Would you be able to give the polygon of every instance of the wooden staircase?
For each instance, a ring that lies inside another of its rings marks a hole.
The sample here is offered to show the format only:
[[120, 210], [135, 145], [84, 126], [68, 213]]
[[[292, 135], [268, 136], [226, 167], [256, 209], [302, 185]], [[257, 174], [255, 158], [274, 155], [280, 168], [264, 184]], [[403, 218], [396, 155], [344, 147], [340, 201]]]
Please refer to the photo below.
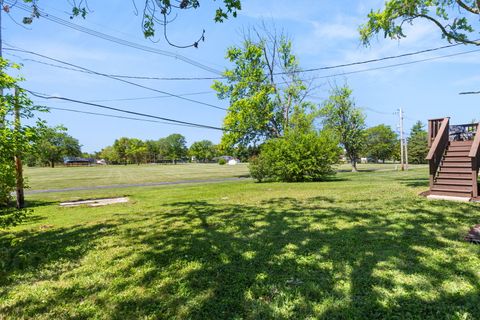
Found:
[[473, 194], [471, 160], [469, 156], [470, 151], [473, 141], [450, 141], [446, 150], [435, 179], [431, 191], [431, 195], [462, 197], [472, 198]]
[[480, 134], [477, 135], [480, 129], [480, 124], [476, 124], [452, 126], [453, 133], [450, 131], [449, 118], [429, 120], [429, 144], [430, 150], [427, 158], [430, 168], [430, 195], [436, 197], [451, 197], [469, 200], [479, 197], [478, 177], [480, 160]]

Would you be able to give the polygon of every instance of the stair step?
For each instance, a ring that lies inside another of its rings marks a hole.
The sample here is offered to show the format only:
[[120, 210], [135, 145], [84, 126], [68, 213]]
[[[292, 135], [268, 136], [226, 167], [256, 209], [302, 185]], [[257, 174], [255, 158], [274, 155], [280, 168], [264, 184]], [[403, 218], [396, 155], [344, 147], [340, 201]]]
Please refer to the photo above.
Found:
[[469, 168], [471, 171], [471, 162], [445, 162], [442, 164], [442, 168]]
[[431, 195], [444, 196], [458, 197], [462, 197], [471, 198], [473, 194], [469, 193], [454, 192], [438, 191], [431, 191], [430, 193]]
[[473, 190], [472, 186], [462, 186], [444, 185], [440, 185], [434, 184], [432, 191], [439, 191], [452, 192], [467, 193], [471, 193]]
[[448, 150], [446, 153], [446, 157], [465, 157], [469, 158], [469, 155], [470, 151], [468, 150]]
[[469, 145], [465, 146], [449, 146], [447, 150], [449, 151], [447, 152], [469, 152], [471, 148], [471, 146], [467, 146]]
[[446, 186], [472, 186], [472, 180], [470, 179], [453, 179], [437, 178], [435, 182], [435, 186], [441, 186], [439, 185]]
[[441, 167], [439, 172], [441, 173], [458, 174], [471, 174], [472, 170], [470, 167], [459, 168], [451, 167]]
[[450, 146], [464, 146], [469, 145], [470, 147], [473, 143], [474, 142], [470, 140], [468, 141], [452, 141], [450, 142]]
[[442, 161], [447, 162], [471, 162], [471, 158], [467, 157], [463, 157], [449, 156], [445, 156], [444, 160]]
[[467, 180], [471, 180], [472, 178], [471, 172], [470, 171], [463, 173], [453, 173], [439, 171], [438, 178], [441, 179], [454, 179]]

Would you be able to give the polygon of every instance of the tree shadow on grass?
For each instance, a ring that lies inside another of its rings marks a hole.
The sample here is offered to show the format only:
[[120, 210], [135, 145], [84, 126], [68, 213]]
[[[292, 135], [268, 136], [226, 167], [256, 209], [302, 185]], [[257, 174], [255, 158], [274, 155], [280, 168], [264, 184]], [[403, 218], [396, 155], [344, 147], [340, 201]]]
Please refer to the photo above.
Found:
[[[65, 288], [47, 297], [42, 309], [32, 307], [33, 300], [20, 300], [8, 308], [28, 317], [42, 311], [58, 317], [64, 311], [70, 318], [79, 299], [94, 301], [88, 312], [75, 315], [117, 319], [149, 318], [176, 319], [259, 319], [318, 318], [339, 319], [408, 318], [437, 319], [480, 315], [479, 295], [478, 248], [459, 242], [459, 227], [468, 226], [478, 219], [478, 207], [466, 204], [450, 204], [411, 200], [383, 202], [371, 200], [368, 207], [357, 207], [325, 197], [317, 197], [304, 200], [289, 198], [270, 199], [256, 205], [221, 204], [204, 201], [190, 201], [171, 203], [162, 212], [154, 211], [136, 215], [120, 215], [115, 230], [106, 235], [100, 226], [53, 232], [46, 236], [25, 235], [26, 245], [20, 246], [26, 253], [43, 249], [35, 243], [53, 242], [60, 246], [42, 263], [28, 260], [24, 269], [16, 267], [7, 276], [35, 268], [42, 270], [55, 258], [76, 262], [91, 250], [92, 240], [100, 244], [106, 236], [115, 236], [117, 245], [125, 247], [117, 257], [101, 267], [114, 271], [114, 282], [105, 281], [96, 285]], [[80, 246], [69, 254], [69, 247]], [[70, 306], [67, 312], [59, 306]]]
[[74, 269], [76, 261], [80, 259], [90, 250], [94, 248], [94, 241], [98, 238], [109, 234], [114, 225], [109, 223], [101, 223], [88, 226], [76, 226], [69, 228], [41, 228], [34, 230], [22, 231], [14, 234], [7, 232], [0, 232], [0, 287], [10, 285], [17, 276], [28, 275], [33, 278], [45, 271], [48, 278], [55, 278], [69, 269], [58, 269], [53, 266], [56, 262], [63, 261], [67, 261]]
[[400, 183], [405, 185], [408, 187], [428, 187], [429, 185], [429, 179], [427, 178], [399, 178], [401, 179], [396, 179], [401, 182]]

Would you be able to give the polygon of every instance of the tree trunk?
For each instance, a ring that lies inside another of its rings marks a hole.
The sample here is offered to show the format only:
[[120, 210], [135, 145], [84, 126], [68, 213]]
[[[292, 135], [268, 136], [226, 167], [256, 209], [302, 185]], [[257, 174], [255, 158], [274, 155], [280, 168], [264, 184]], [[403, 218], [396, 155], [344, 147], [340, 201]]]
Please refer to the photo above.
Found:
[[51, 162], [50, 160], [50, 164], [51, 168], [54, 168], [55, 164], [56, 163], [52, 160]]
[[352, 170], [352, 172], [358, 172], [357, 166], [357, 162], [355, 158], [354, 160], [351, 160]]

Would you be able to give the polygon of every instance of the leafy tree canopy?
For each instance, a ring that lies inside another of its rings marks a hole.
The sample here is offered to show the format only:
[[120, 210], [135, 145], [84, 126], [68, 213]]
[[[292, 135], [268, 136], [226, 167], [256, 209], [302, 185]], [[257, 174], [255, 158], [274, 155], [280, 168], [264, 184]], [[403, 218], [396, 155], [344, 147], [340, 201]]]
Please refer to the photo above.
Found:
[[174, 163], [187, 155], [187, 153], [186, 140], [184, 136], [180, 134], [171, 134], [165, 138], [165, 142], [167, 147], [167, 152], [168, 156], [172, 161]]
[[382, 32], [385, 37], [389, 37], [393, 39], [400, 39], [406, 37], [403, 28], [406, 22], [412, 24], [415, 20], [422, 19], [431, 22], [439, 29], [443, 37], [450, 41], [462, 43], [480, 45], [480, 42], [475, 35], [475, 31], [474, 26], [478, 23], [480, 16], [480, 0], [389, 0], [385, 2], [383, 9], [375, 11], [372, 10], [368, 16], [368, 21], [360, 27], [360, 31], [361, 39], [364, 44], [369, 44], [370, 39], [375, 35]]
[[200, 141], [194, 142], [190, 147], [188, 151], [189, 155], [193, 157], [195, 157], [196, 160], [204, 162], [212, 160], [216, 155], [217, 150], [216, 147], [211, 141], [207, 140], [202, 140]]
[[38, 130], [38, 134], [39, 136], [34, 146], [35, 150], [34, 155], [41, 164], [48, 164], [53, 168], [56, 163], [62, 162], [64, 157], [72, 157], [81, 156], [81, 146], [78, 140], [68, 134], [67, 129], [63, 126], [58, 126], [54, 127], [43, 127]]
[[360, 153], [364, 147], [365, 137], [364, 133], [365, 125], [365, 116], [360, 109], [356, 108], [355, 103], [352, 97], [352, 91], [347, 85], [333, 88], [330, 97], [324, 104], [320, 112], [323, 119], [324, 126], [329, 129], [337, 136], [340, 143], [344, 148], [347, 156], [350, 160], [352, 165], [352, 171], [357, 171], [356, 163]]
[[[234, 66], [224, 72], [225, 82], [215, 81], [213, 88], [217, 93], [219, 98], [228, 100], [230, 104], [224, 123], [225, 132], [222, 138], [222, 148], [226, 149], [260, 143], [268, 139], [282, 137], [288, 129], [301, 123], [292, 121], [296, 114], [301, 115], [312, 112], [314, 108], [312, 104], [304, 101], [309, 89], [299, 76], [299, 63], [292, 51], [292, 42], [285, 36], [270, 32], [264, 28], [261, 32], [256, 29], [250, 30], [245, 36], [245, 40], [241, 46], [230, 47], [227, 52], [227, 58]], [[295, 119], [300, 120], [300, 115]]]
[[388, 126], [382, 124], [377, 126], [369, 128], [365, 130], [365, 153], [367, 156], [376, 160], [380, 160], [385, 161], [385, 160], [393, 158], [398, 138], [396, 133]]
[[[167, 25], [172, 22], [181, 11], [196, 9], [200, 7], [200, 0], [150, 0], [140, 1], [137, 7], [137, 0], [132, 0], [132, 5], [136, 15], [141, 8], [142, 22], [142, 30], [146, 38], [154, 37], [158, 26], [163, 29], [163, 33], [166, 40], [169, 44], [178, 47], [198, 47], [198, 42], [204, 40], [204, 31], [199, 39], [190, 45], [184, 46], [178, 46], [170, 42], [167, 36]], [[214, 14], [213, 18], [215, 22], [223, 22], [231, 16], [236, 18], [237, 12], [241, 10], [241, 0], [222, 0], [215, 3], [220, 3]], [[88, 0], [68, 2], [72, 6], [71, 19], [78, 16], [85, 18], [91, 11]], [[41, 0], [22, 0], [31, 6], [32, 11], [30, 16], [24, 17], [23, 23], [27, 24], [31, 24], [35, 18], [41, 18], [41, 12], [38, 5]], [[6, 10], [10, 10], [7, 5]]]
[[[17, 179], [14, 160], [14, 156], [22, 157], [26, 153], [30, 151], [31, 145], [37, 136], [35, 127], [22, 125], [20, 119], [34, 118], [34, 111], [45, 110], [33, 104], [26, 93], [18, 87], [19, 82], [24, 79], [13, 77], [7, 74], [7, 69], [19, 69], [19, 65], [11, 64], [6, 60], [0, 58], [0, 86], [3, 90], [3, 94], [0, 97], [0, 228], [6, 227], [17, 224], [25, 217], [29, 210], [24, 209], [11, 208], [11, 194], [14, 190], [16, 185]], [[40, 126], [42, 122], [37, 122], [36, 125]], [[14, 116], [17, 113], [19, 117]]]

